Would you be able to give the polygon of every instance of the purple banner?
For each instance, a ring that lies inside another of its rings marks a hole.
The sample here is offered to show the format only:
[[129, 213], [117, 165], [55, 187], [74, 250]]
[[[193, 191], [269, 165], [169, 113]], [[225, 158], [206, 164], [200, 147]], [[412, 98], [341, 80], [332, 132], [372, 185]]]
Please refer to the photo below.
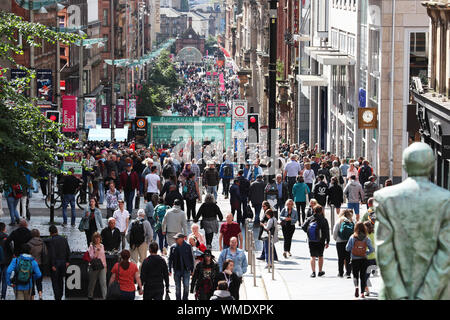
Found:
[[111, 115], [110, 110], [110, 106], [104, 105], [102, 105], [101, 108], [101, 127], [104, 128], [110, 128], [110, 119]]
[[124, 128], [125, 107], [125, 100], [123, 99], [118, 99], [117, 101], [115, 119], [116, 121], [115, 126], [116, 124], [116, 128]]

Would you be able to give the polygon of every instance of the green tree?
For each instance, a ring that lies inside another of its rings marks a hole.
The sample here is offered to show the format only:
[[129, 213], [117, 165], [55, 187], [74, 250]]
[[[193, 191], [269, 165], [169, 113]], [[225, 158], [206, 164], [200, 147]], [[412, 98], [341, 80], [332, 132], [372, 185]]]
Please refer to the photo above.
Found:
[[177, 74], [173, 64], [170, 59], [168, 51], [164, 50], [156, 61], [151, 64], [147, 82], [138, 93], [137, 115], [142, 116], [156, 116], [160, 115], [162, 111], [167, 110], [167, 108], [173, 101], [173, 96], [178, 89], [183, 83]]
[[59, 41], [68, 45], [81, 37], [73, 34], [55, 32], [40, 24], [25, 22], [22, 18], [0, 10], [0, 61], [9, 62], [12, 66], [26, 71], [26, 77], [9, 81], [6, 76], [9, 69], [3, 66], [0, 72], [0, 151], [1, 155], [0, 168], [0, 191], [9, 185], [17, 183], [26, 184], [24, 173], [29, 173], [33, 176], [38, 177], [38, 169], [42, 167], [51, 172], [58, 173], [58, 168], [57, 152], [69, 147], [73, 143], [61, 133], [61, 126], [47, 119], [35, 105], [33, 101], [23, 93], [29, 88], [30, 81], [36, 76], [34, 72], [16, 63], [13, 58], [14, 54], [23, 54], [23, 47], [17, 42], [17, 35], [21, 34], [24, 42], [31, 46], [39, 47], [41, 40], [52, 43]]
[[208, 51], [208, 55], [214, 55], [217, 50], [217, 39], [214, 37], [210, 35], [209, 35], [205, 42], [205, 53], [207, 49]]

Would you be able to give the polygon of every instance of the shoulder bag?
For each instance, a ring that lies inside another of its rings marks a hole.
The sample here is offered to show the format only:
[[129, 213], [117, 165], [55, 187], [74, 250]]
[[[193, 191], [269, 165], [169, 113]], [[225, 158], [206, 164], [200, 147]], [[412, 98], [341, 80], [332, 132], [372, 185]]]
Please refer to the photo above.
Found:
[[117, 277], [114, 282], [111, 283], [108, 287], [107, 291], [107, 295], [106, 299], [109, 300], [118, 300], [120, 297], [120, 285], [118, 281], [119, 280], [120, 268], [120, 264], [118, 264], [118, 268]]

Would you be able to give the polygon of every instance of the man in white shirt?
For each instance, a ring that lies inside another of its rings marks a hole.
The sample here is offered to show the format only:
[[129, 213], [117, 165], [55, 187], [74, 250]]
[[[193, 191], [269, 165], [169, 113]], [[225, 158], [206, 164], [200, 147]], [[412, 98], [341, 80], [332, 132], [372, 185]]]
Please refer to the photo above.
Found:
[[287, 180], [289, 192], [289, 196], [293, 199], [292, 193], [293, 185], [295, 184], [297, 176], [300, 174], [301, 169], [300, 165], [296, 160], [296, 155], [292, 153], [291, 157], [291, 161], [286, 164], [284, 170], [283, 181], [287, 175]]
[[125, 234], [128, 228], [130, 215], [128, 211], [124, 209], [124, 202], [121, 198], [119, 201], [118, 199], [119, 208], [114, 212], [113, 217], [116, 221], [116, 226], [119, 230], [121, 234], [122, 248], [122, 250], [125, 249], [126, 241]]
[[159, 194], [161, 189], [161, 184], [160, 177], [156, 174], [156, 170], [157, 170], [156, 166], [152, 166], [151, 169], [151, 173], [147, 175], [146, 174], [145, 180], [146, 200], [151, 202], [151, 198], [153, 194]]

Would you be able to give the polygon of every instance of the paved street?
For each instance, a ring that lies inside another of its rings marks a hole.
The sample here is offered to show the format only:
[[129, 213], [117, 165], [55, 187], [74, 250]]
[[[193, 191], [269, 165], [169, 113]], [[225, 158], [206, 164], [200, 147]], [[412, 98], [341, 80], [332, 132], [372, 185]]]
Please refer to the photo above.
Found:
[[[292, 243], [292, 257], [286, 259], [282, 256], [283, 250], [283, 240], [279, 241], [276, 245], [279, 261], [275, 263], [275, 280], [272, 280], [272, 274], [265, 268], [266, 263], [256, 259], [256, 287], [254, 281], [250, 265], [244, 278], [244, 282], [241, 288], [241, 300], [283, 300], [287, 299], [342, 300], [355, 299], [354, 292], [353, 279], [337, 278], [337, 254], [334, 240], [332, 240], [328, 249], [324, 253], [324, 265], [325, 277], [310, 278], [311, 271], [310, 264], [309, 250], [306, 240], [306, 233], [301, 230], [297, 224]], [[30, 200], [31, 215], [30, 229], [35, 228], [39, 229], [42, 235], [48, 235], [49, 209], [45, 207], [41, 193], [36, 193]], [[66, 227], [62, 228], [60, 224], [62, 220], [62, 209], [55, 211], [55, 221], [58, 225], [59, 233], [67, 236], [72, 251], [86, 251], [86, 242], [84, 233], [79, 232], [77, 228]], [[381, 285], [381, 277], [371, 277], [372, 286], [370, 299], [375, 298]], [[43, 280], [44, 299], [53, 299], [50, 277]], [[222, 196], [220, 185], [218, 203], [223, 214], [229, 211], [229, 201]], [[0, 221], [10, 223], [8, 209], [5, 201], [3, 201], [3, 215]], [[218, 244], [218, 235], [214, 235], [213, 244], [213, 253], [217, 259], [220, 254]], [[261, 241], [256, 241], [256, 258], [260, 255], [262, 247]], [[175, 300], [175, 286], [171, 277], [171, 298]], [[12, 289], [8, 288], [7, 299], [15, 299]], [[330, 211], [327, 209], [327, 218], [330, 222]], [[77, 210], [77, 218], [81, 215], [81, 210]], [[7, 226], [7, 232], [11, 233], [11, 227]], [[281, 227], [278, 235], [282, 237]], [[189, 299], [195, 299], [191, 293]], [[102, 210], [104, 217], [107, 210]], [[143, 299], [138, 294], [137, 300]], [[141, 198], [141, 208], [144, 204]], [[254, 237], [257, 238], [257, 230]], [[106, 219], [103, 220], [106, 226]]]

